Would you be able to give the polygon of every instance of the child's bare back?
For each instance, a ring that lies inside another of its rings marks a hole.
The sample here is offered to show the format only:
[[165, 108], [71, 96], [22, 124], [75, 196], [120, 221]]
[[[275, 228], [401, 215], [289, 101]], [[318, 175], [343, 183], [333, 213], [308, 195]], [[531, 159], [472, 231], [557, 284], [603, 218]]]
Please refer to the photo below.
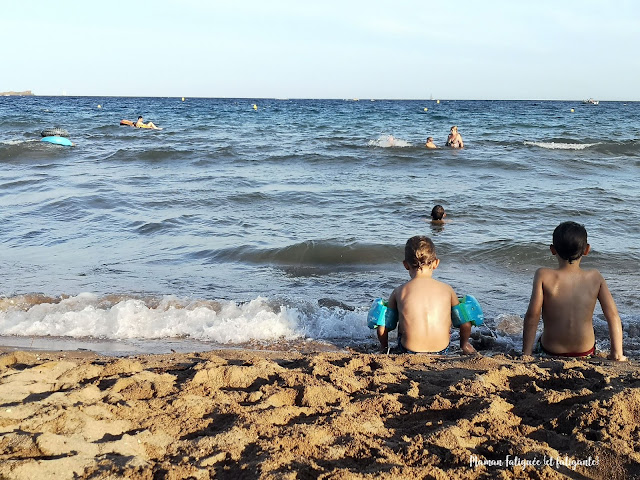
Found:
[[[460, 302], [450, 286], [432, 278], [433, 271], [438, 267], [440, 261], [436, 256], [435, 247], [429, 238], [422, 236], [416, 236], [409, 239], [405, 246], [405, 258], [403, 265], [409, 273], [411, 280], [393, 290], [388, 302], [388, 308], [398, 311], [398, 349], [405, 353], [445, 353], [450, 343], [451, 315], [451, 308]], [[465, 323], [460, 326], [460, 346], [464, 354], [472, 354], [476, 351], [469, 342], [471, 323]], [[376, 331], [383, 351], [388, 350], [388, 330], [382, 325]]]
[[435, 352], [443, 350], [449, 345], [451, 324], [451, 307], [458, 303], [457, 297], [451, 287], [430, 277], [416, 276], [406, 283], [396, 288], [391, 296], [389, 304], [391, 308], [397, 308], [400, 320], [401, 336], [401, 342], [405, 349], [418, 352]]
[[584, 271], [576, 265], [577, 268], [544, 269], [538, 270], [534, 282], [534, 289], [539, 290], [531, 296], [542, 297], [541, 308], [543, 304], [542, 316], [544, 328], [541, 340], [542, 344], [546, 350], [557, 353], [587, 352], [595, 345], [595, 338], [592, 317], [598, 295], [603, 279], [597, 270]]
[[554, 242], [550, 250], [558, 258], [558, 269], [539, 268], [534, 277], [532, 293], [527, 312], [525, 316], [523, 332], [523, 354], [531, 355], [534, 348], [535, 335], [541, 313], [543, 320], [543, 332], [539, 340], [539, 346], [542, 351], [552, 355], [573, 356], [577, 357], [590, 355], [595, 352], [595, 335], [593, 327], [593, 317], [596, 301], [600, 302], [604, 315], [609, 327], [611, 346], [610, 358], [616, 360], [625, 360], [622, 350], [622, 328], [615, 302], [602, 275], [596, 270], [584, 270], [580, 268], [581, 257], [589, 253], [590, 249], [585, 228], [573, 222], [565, 222], [557, 227], [553, 234]]

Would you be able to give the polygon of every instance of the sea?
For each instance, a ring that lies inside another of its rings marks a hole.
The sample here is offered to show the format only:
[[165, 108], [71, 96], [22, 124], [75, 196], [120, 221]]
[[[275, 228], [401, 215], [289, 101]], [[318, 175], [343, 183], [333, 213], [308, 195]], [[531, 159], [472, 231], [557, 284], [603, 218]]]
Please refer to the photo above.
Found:
[[[640, 359], [640, 102], [513, 101], [334, 99], [59, 97], [0, 97], [0, 345], [8, 348], [83, 349], [114, 355], [199, 351], [222, 348], [377, 351], [377, 340], [365, 321], [373, 299], [386, 297], [409, 277], [402, 264], [404, 244], [411, 235], [427, 235], [434, 241], [441, 263], [433, 276], [451, 285], [459, 295], [475, 295], [484, 310], [485, 326], [474, 327], [473, 342], [484, 355], [521, 351], [523, 321], [536, 268], [558, 264], [549, 249], [554, 227], [569, 219], [586, 225], [592, 250], [581, 266], [598, 269], [607, 281], [623, 321], [625, 354]], [[65, 128], [75, 146], [67, 147], [41, 142], [41, 131], [54, 127]], [[593, 317], [599, 349], [609, 349], [607, 324], [598, 306]], [[460, 151], [443, 147], [452, 125], [457, 125], [466, 147]], [[139, 114], [163, 129], [153, 130], [120, 126], [121, 119], [136, 120]], [[444, 225], [431, 225], [429, 214], [435, 204], [444, 205], [447, 215]], [[440, 148], [431, 151], [423, 146], [430, 135]]]

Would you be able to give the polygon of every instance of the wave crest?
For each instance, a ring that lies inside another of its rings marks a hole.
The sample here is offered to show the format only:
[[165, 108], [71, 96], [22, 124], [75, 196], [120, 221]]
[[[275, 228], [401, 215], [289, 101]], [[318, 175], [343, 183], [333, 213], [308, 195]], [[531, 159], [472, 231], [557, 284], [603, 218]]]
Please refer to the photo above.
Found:
[[601, 142], [593, 143], [573, 143], [551, 142], [544, 142], [524, 141], [523, 144], [525, 145], [534, 146], [547, 149], [558, 150], [582, 150], [601, 144]]
[[392, 135], [384, 135], [375, 140], [370, 140], [368, 144], [370, 146], [384, 148], [401, 147], [399, 148], [407, 147], [411, 147], [412, 144], [404, 140], [397, 138]]
[[245, 246], [235, 247], [217, 251], [201, 252], [197, 256], [204, 256], [216, 261], [239, 261], [262, 264], [318, 266], [365, 265], [372, 265], [398, 262], [402, 252], [392, 245], [346, 244], [334, 243], [330, 241], [316, 241], [310, 240], [281, 248], [269, 249], [257, 249], [253, 247]]
[[245, 302], [180, 299], [172, 295], [159, 298], [138, 298], [130, 296], [115, 296], [99, 297], [91, 293], [83, 293], [76, 296], [57, 298], [35, 295], [26, 295], [0, 300], [0, 336], [47, 336], [81, 338], [95, 338], [112, 340], [185, 338], [222, 344], [240, 344], [257, 341], [262, 342], [302, 339], [308, 337], [318, 338], [364, 339], [370, 333], [366, 327], [366, 313], [364, 309], [348, 310], [334, 306], [288, 305], [261, 297]]

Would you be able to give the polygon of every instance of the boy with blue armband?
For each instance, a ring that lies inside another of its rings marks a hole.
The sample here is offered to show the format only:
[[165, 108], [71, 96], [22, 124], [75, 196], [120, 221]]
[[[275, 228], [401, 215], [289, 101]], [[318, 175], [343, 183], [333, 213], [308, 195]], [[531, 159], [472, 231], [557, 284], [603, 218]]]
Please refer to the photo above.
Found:
[[[452, 324], [452, 308], [458, 306], [459, 301], [451, 286], [432, 278], [433, 271], [438, 267], [440, 261], [436, 256], [434, 243], [427, 236], [414, 236], [408, 240], [405, 246], [405, 258], [402, 265], [408, 270], [411, 280], [393, 290], [384, 312], [382, 302], [374, 303], [369, 316], [369, 326], [373, 328], [371, 321], [376, 314], [383, 313], [377, 325], [377, 335], [383, 352], [388, 352], [388, 332], [395, 328], [393, 311], [397, 311], [398, 341], [398, 350], [402, 353], [417, 353], [440, 354], [447, 353], [450, 341], [450, 331]], [[465, 354], [475, 354], [475, 350], [469, 342], [472, 320], [461, 315], [455, 315], [456, 309], [453, 317], [462, 318], [460, 325], [460, 347]]]

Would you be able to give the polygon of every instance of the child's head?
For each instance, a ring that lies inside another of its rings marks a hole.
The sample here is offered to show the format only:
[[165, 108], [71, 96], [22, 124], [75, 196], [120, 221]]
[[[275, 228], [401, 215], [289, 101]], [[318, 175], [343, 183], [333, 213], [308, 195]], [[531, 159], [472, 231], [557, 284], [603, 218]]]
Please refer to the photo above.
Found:
[[556, 227], [553, 233], [553, 246], [558, 256], [570, 263], [580, 258], [587, 250], [588, 245], [587, 238], [587, 232], [584, 226], [572, 221], [568, 221], [562, 223]]
[[445, 211], [443, 207], [443, 206], [438, 204], [434, 206], [431, 212], [431, 216], [433, 220], [442, 220], [445, 215]]
[[437, 260], [435, 247], [432, 241], [427, 236], [414, 236], [407, 241], [405, 247], [405, 263], [410, 268], [420, 269], [424, 266], [428, 266]]
[[433, 137], [428, 137], [427, 140], [428, 144], [429, 143], [433, 142]]

